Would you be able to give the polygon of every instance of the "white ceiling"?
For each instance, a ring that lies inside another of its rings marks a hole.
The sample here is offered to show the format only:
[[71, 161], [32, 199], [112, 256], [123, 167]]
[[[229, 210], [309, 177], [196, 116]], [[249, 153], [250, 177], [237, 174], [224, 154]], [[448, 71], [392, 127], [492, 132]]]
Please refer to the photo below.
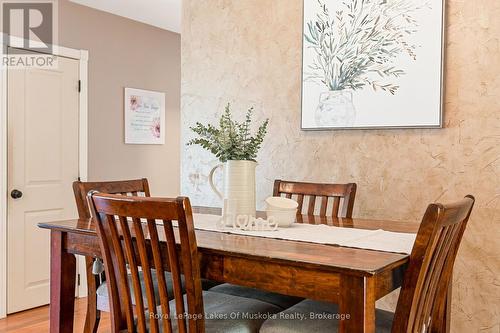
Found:
[[69, 0], [73, 2], [134, 20], [158, 27], [164, 29], [180, 33], [181, 27], [181, 4], [182, 0]]

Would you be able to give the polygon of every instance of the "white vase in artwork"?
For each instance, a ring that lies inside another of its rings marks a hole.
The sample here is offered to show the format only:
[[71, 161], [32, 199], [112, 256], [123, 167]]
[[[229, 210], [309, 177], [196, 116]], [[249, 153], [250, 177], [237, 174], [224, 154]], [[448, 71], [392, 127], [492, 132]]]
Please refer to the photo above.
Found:
[[[230, 160], [213, 168], [210, 173], [209, 178], [210, 186], [217, 195], [224, 203], [224, 207], [225, 213], [229, 213], [234, 218], [239, 215], [244, 215], [255, 216], [256, 210], [255, 172], [257, 164], [255, 161], [243, 160]], [[215, 185], [213, 179], [215, 171], [221, 166], [223, 169], [223, 191], [219, 191]], [[232, 221], [227, 221], [227, 225], [232, 225]]]
[[346, 89], [342, 90], [335, 90], [324, 92], [320, 94], [319, 103], [315, 113], [315, 118], [316, 124], [320, 127], [349, 127], [354, 124], [356, 116], [356, 111], [353, 102], [353, 95], [351, 90]]

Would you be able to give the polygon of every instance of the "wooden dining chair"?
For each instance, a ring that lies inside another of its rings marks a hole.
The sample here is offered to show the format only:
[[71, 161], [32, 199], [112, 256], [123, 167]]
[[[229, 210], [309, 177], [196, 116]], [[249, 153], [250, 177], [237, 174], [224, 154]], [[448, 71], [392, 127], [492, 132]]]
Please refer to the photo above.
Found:
[[[378, 333], [408, 333], [449, 332], [449, 315], [448, 311], [450, 305], [452, 272], [459, 246], [475, 201], [473, 196], [468, 195], [461, 201], [450, 204], [430, 204], [427, 209], [423, 218], [412, 250], [395, 313], [380, 310], [376, 310], [376, 326], [374, 330]], [[264, 333], [291, 332], [309, 332], [313, 326], [315, 332], [336, 332], [343, 323], [336, 320], [320, 320], [288, 321], [279, 319], [266, 321], [260, 331]], [[306, 300], [282, 312], [282, 316], [305, 314], [310, 317], [314, 313], [338, 314], [343, 312], [337, 305]]]
[[[87, 219], [91, 217], [91, 213], [87, 197], [88, 192], [92, 190], [112, 194], [117, 194], [129, 196], [138, 196], [150, 197], [150, 192], [148, 180], [144, 177], [143, 179], [114, 181], [86, 182], [77, 181], [73, 183], [73, 189], [80, 219]], [[90, 257], [86, 257], [86, 270], [88, 294], [87, 311], [84, 329], [85, 333], [96, 333], [99, 325], [101, 311], [110, 312], [108, 287], [105, 281], [105, 274], [94, 274], [92, 269], [96, 259]], [[202, 285], [203, 289], [209, 289], [219, 284], [208, 279], [202, 279]], [[168, 283], [168, 287], [172, 289], [172, 279], [169, 273], [165, 273], [165, 277]], [[158, 284], [156, 280], [156, 273], [153, 277], [154, 290], [158, 294]], [[141, 282], [143, 282], [143, 277], [141, 272], [140, 275]]]
[[[355, 183], [341, 184], [328, 184], [275, 180], [273, 194], [273, 196], [284, 196], [295, 200], [299, 203], [297, 214], [318, 215], [323, 217], [327, 216], [348, 218], [352, 217], [353, 209], [357, 186]], [[316, 202], [320, 200], [319, 214], [316, 214]], [[306, 199], [307, 201], [307, 209], [303, 206]]]
[[[263, 320], [258, 318], [261, 313], [277, 313], [280, 309], [264, 302], [202, 290], [200, 275], [200, 266], [191, 206], [188, 198], [165, 199], [161, 198], [130, 197], [92, 192], [88, 195], [94, 213], [101, 250], [103, 254], [110, 296], [112, 332], [218, 332], [257, 332]], [[152, 271], [153, 267], [157, 272], [170, 271], [173, 279], [173, 300], [169, 292], [163, 274], [158, 274], [159, 296], [155, 295], [153, 288]], [[146, 299], [141, 298], [142, 288], [139, 275], [142, 271], [145, 282]], [[135, 309], [133, 308], [132, 295], [135, 295]], [[230, 315], [233, 313], [241, 314], [236, 318]], [[184, 276], [184, 282], [181, 281], [181, 270]], [[178, 221], [175, 229], [172, 221]], [[132, 278], [128, 278], [129, 270]], [[186, 295], [182, 295], [185, 287]]]
[[[87, 219], [91, 217], [91, 213], [88, 202], [87, 197], [88, 192], [94, 190], [106, 193], [128, 195], [143, 195], [149, 198], [150, 194], [149, 184], [147, 179], [142, 179], [115, 181], [89, 182], [75, 181], [73, 184], [73, 189], [78, 212], [80, 219]], [[94, 257], [85, 257], [88, 295], [87, 302], [87, 311], [84, 330], [85, 333], [93, 333], [97, 332], [100, 318], [100, 311], [104, 311], [109, 312], [109, 299], [106, 297], [107, 289], [104, 283], [105, 278], [104, 274], [93, 274]], [[101, 288], [98, 293], [99, 286]]]

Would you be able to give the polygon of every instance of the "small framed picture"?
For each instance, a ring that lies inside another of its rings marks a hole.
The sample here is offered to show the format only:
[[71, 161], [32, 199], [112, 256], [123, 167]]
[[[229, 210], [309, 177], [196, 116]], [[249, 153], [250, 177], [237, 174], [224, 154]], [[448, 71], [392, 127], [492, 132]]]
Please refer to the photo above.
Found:
[[125, 128], [125, 144], [165, 144], [165, 93], [147, 90], [129, 88], [125, 88], [124, 96]]

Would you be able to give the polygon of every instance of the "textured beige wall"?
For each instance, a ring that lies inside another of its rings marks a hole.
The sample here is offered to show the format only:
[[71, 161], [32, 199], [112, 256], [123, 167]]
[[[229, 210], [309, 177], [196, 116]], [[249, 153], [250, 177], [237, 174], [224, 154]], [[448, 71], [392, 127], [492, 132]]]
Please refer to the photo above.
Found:
[[[417, 221], [429, 202], [454, 200], [470, 192], [476, 196], [477, 204], [459, 254], [454, 277], [452, 332], [499, 332], [500, 308], [500, 243], [498, 239], [500, 223], [500, 65], [499, 48], [500, 22], [500, 2], [496, 0], [469, 1], [447, 0], [447, 22], [445, 128], [438, 130], [396, 130], [300, 132], [300, 93], [302, 0], [184, 0], [182, 40], [182, 142], [189, 138], [188, 126], [197, 120], [213, 121], [228, 100], [242, 113], [245, 107], [255, 105], [260, 118], [267, 117], [271, 119], [269, 135], [259, 157], [258, 178], [258, 200], [272, 193], [272, 179], [281, 178], [327, 182], [358, 182], [359, 188], [355, 210], [355, 216]], [[207, 153], [192, 147], [182, 147], [181, 193], [191, 196], [194, 203], [217, 204], [217, 199], [210, 192], [207, 182], [208, 170], [218, 162]]]
[[[59, 0], [59, 43], [64, 46], [89, 50], [90, 55], [89, 66], [89, 179], [96, 180], [125, 179], [146, 177], [150, 179], [152, 194], [174, 196], [179, 194], [179, 182], [180, 93], [180, 35], [121, 17], [75, 4], [65, 0]], [[124, 145], [124, 123], [123, 102], [124, 87], [131, 87], [166, 92], [166, 145]]]

